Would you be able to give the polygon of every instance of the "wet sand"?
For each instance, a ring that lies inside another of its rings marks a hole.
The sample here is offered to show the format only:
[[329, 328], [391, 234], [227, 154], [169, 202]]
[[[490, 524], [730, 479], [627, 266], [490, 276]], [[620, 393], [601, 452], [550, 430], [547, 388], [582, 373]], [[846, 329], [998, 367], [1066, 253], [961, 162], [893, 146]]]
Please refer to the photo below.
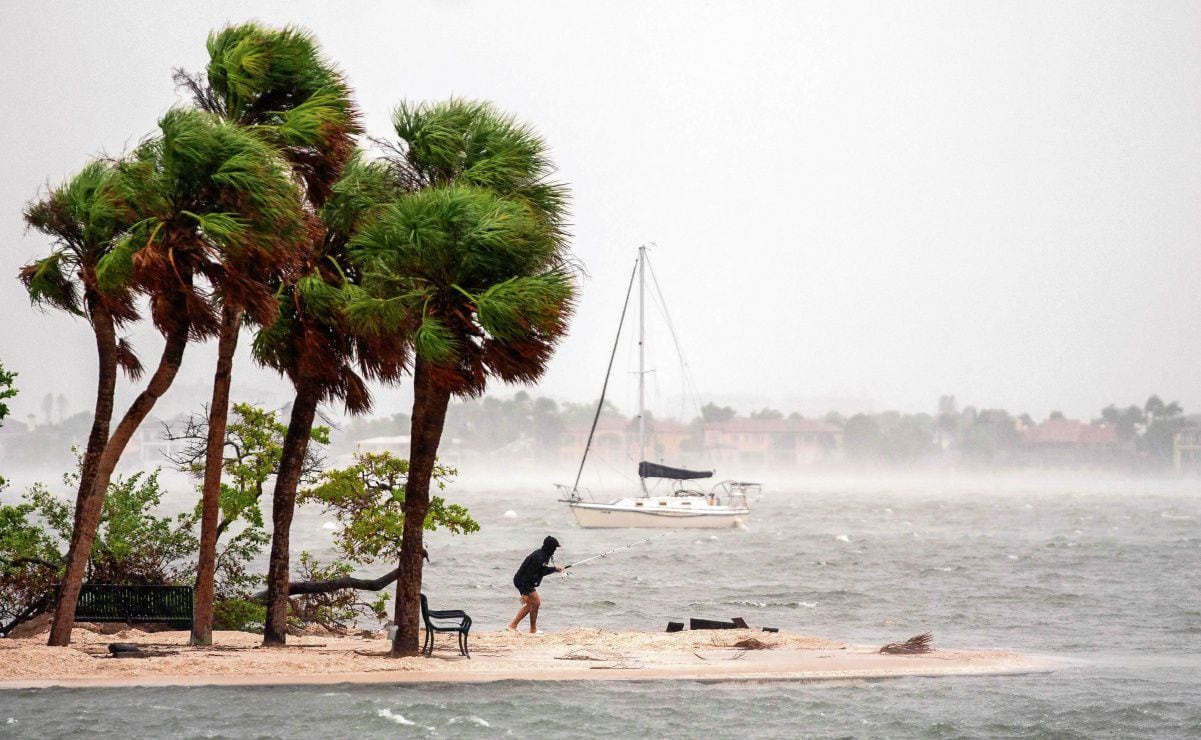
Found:
[[[691, 631], [676, 633], [616, 632], [590, 628], [577, 628], [534, 636], [522, 633], [486, 632], [470, 636], [471, 659], [459, 656], [453, 635], [438, 635], [433, 657], [389, 658], [387, 641], [360, 637], [290, 637], [288, 648], [261, 648], [259, 635], [235, 632], [215, 632], [213, 648], [188, 647], [186, 631], [147, 633], [134, 629], [106, 636], [77, 628], [70, 648], [46, 647], [45, 636], [0, 640], [0, 689], [64, 686], [255, 685], [428, 682], [482, 682], [504, 680], [628, 680], [673, 679], [712, 681], [870, 679], [909, 676], [951, 676], [1032, 673], [1052, 670], [1051, 660], [999, 651], [953, 649], [915, 655], [880, 655], [877, 646], [856, 645], [785, 633], [773, 634], [749, 630]], [[154, 657], [114, 659], [108, 656], [107, 645], [112, 642], [134, 643], [163, 654]], [[771, 649], [746, 650], [733, 645], [750, 637], [761, 641]]]

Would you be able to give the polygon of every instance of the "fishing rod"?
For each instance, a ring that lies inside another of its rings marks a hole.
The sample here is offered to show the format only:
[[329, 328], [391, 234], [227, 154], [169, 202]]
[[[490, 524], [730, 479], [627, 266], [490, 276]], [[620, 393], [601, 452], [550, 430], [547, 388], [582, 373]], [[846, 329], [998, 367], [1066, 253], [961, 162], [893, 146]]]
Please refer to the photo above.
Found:
[[589, 557], [579, 561], [564, 566], [563, 573], [565, 577], [567, 574], [567, 570], [574, 566], [597, 559], [607, 557], [607, 556], [629, 548], [667, 536], [673, 533], [669, 531], [656, 536], [651, 537], [618, 547], [603, 553]]

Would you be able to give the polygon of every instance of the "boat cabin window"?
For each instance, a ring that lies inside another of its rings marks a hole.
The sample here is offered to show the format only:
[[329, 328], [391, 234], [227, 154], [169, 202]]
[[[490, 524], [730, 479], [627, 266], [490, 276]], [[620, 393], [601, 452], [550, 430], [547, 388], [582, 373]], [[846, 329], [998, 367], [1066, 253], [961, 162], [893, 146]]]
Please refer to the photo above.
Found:
[[643, 506], [643, 502], [639, 501], [634, 503], [637, 508]]
[[667, 506], [669, 502], [665, 501], [660, 501], [659, 504], [661, 506]]

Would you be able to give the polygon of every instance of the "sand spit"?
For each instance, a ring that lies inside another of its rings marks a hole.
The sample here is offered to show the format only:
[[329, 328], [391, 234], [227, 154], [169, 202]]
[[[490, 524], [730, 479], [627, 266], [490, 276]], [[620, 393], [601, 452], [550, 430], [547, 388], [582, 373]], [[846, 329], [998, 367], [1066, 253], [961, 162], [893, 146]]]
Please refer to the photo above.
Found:
[[[291, 637], [287, 648], [261, 649], [257, 634], [217, 631], [212, 648], [189, 648], [186, 632], [145, 633], [135, 629], [108, 636], [76, 629], [71, 648], [46, 647], [45, 636], [0, 640], [0, 689], [58, 686], [253, 685], [330, 683], [479, 682], [502, 680], [808, 680], [971, 675], [1042, 672], [1052, 669], [1046, 659], [995, 651], [942, 650], [920, 655], [879, 655], [876, 646], [855, 645], [784, 633], [770, 634], [750, 630], [688, 631], [677, 633], [616, 632], [590, 628], [578, 628], [535, 636], [520, 633], [488, 632], [471, 635], [472, 659], [458, 656], [453, 635], [439, 635], [433, 658], [387, 658], [387, 641], [357, 637]], [[108, 658], [107, 643], [136, 643], [158, 653], [155, 657], [131, 659]], [[733, 644], [754, 637], [771, 649], [745, 650]]]

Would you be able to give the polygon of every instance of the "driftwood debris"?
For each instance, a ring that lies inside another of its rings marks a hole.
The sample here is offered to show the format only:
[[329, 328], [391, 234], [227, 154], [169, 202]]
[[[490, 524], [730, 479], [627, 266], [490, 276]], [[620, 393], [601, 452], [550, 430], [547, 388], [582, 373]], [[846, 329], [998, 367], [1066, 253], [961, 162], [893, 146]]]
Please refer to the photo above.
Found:
[[731, 646], [745, 650], [763, 650], [772, 649], [777, 646], [772, 643], [768, 643], [753, 637], [737, 641]]
[[144, 649], [148, 646], [129, 643], [110, 643], [107, 648], [111, 658], [123, 659], [160, 657], [178, 654], [179, 650], [166, 650]]
[[617, 652], [578, 648], [558, 656], [554, 656], [555, 660], [603, 662], [611, 663], [611, 665], [588, 666], [593, 669], [636, 669], [642, 667], [633, 657]]
[[884, 654], [915, 654], [932, 652], [934, 650], [933, 643], [933, 636], [931, 632], [926, 632], [899, 643], [889, 643], [880, 648], [879, 653]]
[[593, 661], [603, 662], [604, 661], [622, 661], [625, 656], [615, 653], [604, 655], [598, 655], [585, 649], [580, 648], [572, 650], [560, 656], [553, 656], [557, 660], [570, 660]]
[[606, 670], [637, 670], [642, 668], [642, 665], [637, 665], [615, 664], [616, 665], [604, 666], [590, 666], [589, 669]]

